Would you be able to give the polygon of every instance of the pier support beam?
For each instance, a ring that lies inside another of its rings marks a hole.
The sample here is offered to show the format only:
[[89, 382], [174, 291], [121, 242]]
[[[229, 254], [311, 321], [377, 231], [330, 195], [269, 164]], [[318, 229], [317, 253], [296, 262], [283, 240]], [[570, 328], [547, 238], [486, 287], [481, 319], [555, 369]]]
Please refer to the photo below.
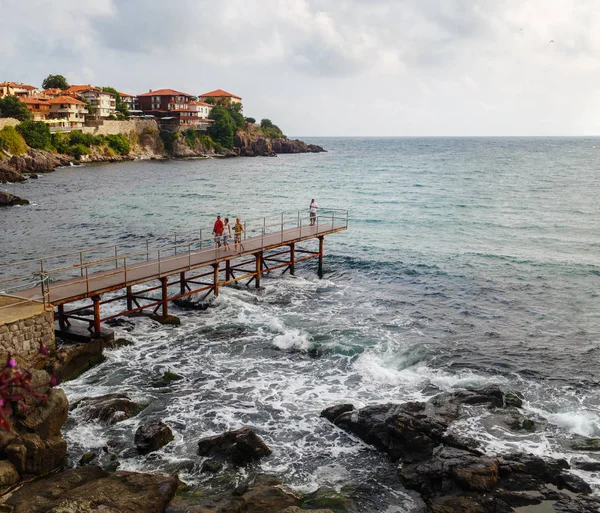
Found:
[[100, 301], [101, 299], [99, 295], [97, 295], [92, 297], [94, 314], [93, 326], [94, 328], [94, 334], [100, 334], [101, 329], [100, 325], [101, 321], [100, 310]]
[[323, 277], [323, 255], [324, 241], [324, 237], [322, 236], [318, 236], [319, 242], [319, 247], [318, 268], [318, 277], [321, 278]]
[[214, 295], [218, 297], [219, 291], [219, 265], [218, 263], [216, 264], [212, 264], [213, 268], [213, 275], [214, 291]]
[[262, 268], [263, 252], [259, 252], [255, 254], [256, 264], [256, 270], [255, 287], [258, 288], [260, 287], [260, 283]]
[[290, 275], [294, 275], [295, 273], [295, 244], [293, 243], [289, 245], [290, 249], [290, 262], [289, 269]]
[[64, 305], [59, 305], [58, 308], [58, 320], [60, 329], [62, 330], [66, 329], [67, 325], [67, 324], [64, 311]]
[[133, 300], [132, 287], [127, 285], [126, 289], [126, 293], [127, 309], [129, 311], [133, 310]]
[[162, 301], [162, 317], [167, 318], [169, 314], [168, 311], [168, 277], [164, 277], [160, 279], [161, 283]]
[[231, 278], [232, 277], [231, 272], [231, 262], [232, 261], [228, 260], [226, 262], [226, 281], [229, 281]]
[[186, 290], [186, 285], [185, 272], [181, 272], [180, 275], [180, 294], [185, 294]]

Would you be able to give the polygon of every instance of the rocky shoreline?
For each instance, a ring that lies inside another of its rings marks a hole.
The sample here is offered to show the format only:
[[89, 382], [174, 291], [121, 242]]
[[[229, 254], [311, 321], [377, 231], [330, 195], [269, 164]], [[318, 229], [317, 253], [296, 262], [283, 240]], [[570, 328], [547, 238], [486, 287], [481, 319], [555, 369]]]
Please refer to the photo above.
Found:
[[[33, 381], [48, 396], [46, 401], [28, 400], [29, 410], [15, 413], [10, 422], [11, 431], [0, 434], [0, 507], [9, 506], [14, 513], [81, 513], [91, 511], [150, 513], [300, 513], [307, 510], [323, 513], [338, 513], [355, 511], [350, 497], [299, 493], [272, 476], [262, 474], [256, 463], [270, 456], [272, 450], [251, 427], [247, 426], [197, 440], [195, 468], [219, 485], [209, 487], [187, 485], [179, 479], [179, 472], [189, 471], [187, 463], [168, 472], [145, 473], [120, 471], [119, 454], [151, 454], [172, 442], [174, 435], [168, 423], [144, 414], [148, 405], [134, 402], [126, 395], [117, 393], [81, 399], [70, 406], [64, 391], [47, 386], [52, 372], [60, 379], [75, 377], [102, 359], [103, 341], [59, 347], [48, 361], [36, 363]], [[566, 460], [543, 459], [528, 453], [488, 454], [478, 443], [455, 428], [455, 423], [488, 408], [513, 429], [527, 429], [520, 394], [491, 387], [438, 393], [425, 402], [373, 405], [357, 409], [351, 404], [334, 405], [322, 411], [321, 416], [332, 428], [347, 431], [387, 455], [397, 467], [397, 480], [407, 489], [417, 492], [422, 501], [416, 503], [414, 512], [422, 513], [524, 513], [534, 506], [536, 512], [585, 513], [600, 511], [600, 499], [592, 496], [590, 485], [571, 472]], [[68, 449], [60, 431], [70, 411], [77, 411], [79, 420], [109, 426], [140, 415], [143, 419], [136, 429], [131, 448], [124, 442], [110, 443], [100, 451], [86, 453], [77, 460], [71, 455], [68, 465]], [[152, 386], [163, 387], [182, 378], [174, 373], [167, 373]], [[593, 438], [584, 443], [586, 450], [598, 450]], [[108, 348], [129, 343], [121, 339]]]

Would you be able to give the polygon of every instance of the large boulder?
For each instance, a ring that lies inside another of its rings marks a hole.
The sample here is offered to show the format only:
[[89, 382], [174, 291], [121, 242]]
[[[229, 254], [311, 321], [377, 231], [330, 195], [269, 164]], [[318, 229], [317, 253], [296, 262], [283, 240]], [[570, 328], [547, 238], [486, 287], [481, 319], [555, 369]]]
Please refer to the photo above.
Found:
[[243, 465], [271, 454], [271, 450], [253, 430], [249, 427], [245, 427], [240, 429], [229, 431], [222, 434], [201, 439], [198, 443], [198, 453], [202, 456], [215, 456], [230, 459], [235, 465]]
[[0, 191], [0, 207], [18, 206], [29, 205], [30, 202], [27, 200], [3, 191]]
[[4, 455], [14, 466], [17, 471], [21, 476], [30, 475], [39, 475], [48, 473], [64, 464], [66, 456], [66, 441], [60, 436], [56, 436], [46, 439], [42, 439], [37, 433], [28, 433], [16, 439], [4, 449]]
[[26, 484], [5, 501], [6, 505], [12, 507], [13, 513], [82, 513], [96, 511], [110, 513], [163, 513], [173, 496], [178, 485], [178, 478], [163, 474], [146, 474], [131, 472], [116, 472], [110, 475], [95, 465], [90, 465], [73, 469]]
[[74, 408], [82, 411], [85, 420], [98, 420], [107, 424], [113, 424], [134, 416], [142, 410], [143, 406], [131, 400], [125, 394], [106, 394], [108, 395], [82, 399], [74, 405]]
[[69, 408], [68, 400], [64, 391], [60, 389], [55, 388], [48, 391], [46, 400], [33, 405], [28, 411], [26, 416], [18, 421], [21, 430], [26, 430], [38, 434], [41, 438], [46, 439], [60, 435], [63, 424], [66, 422]]
[[151, 421], [139, 426], [135, 434], [134, 441], [137, 449], [140, 454], [147, 454], [159, 449], [174, 439], [173, 431], [165, 424], [161, 421]]
[[18, 171], [11, 166], [4, 162], [0, 160], [0, 183], [9, 182], [21, 182], [27, 179]]

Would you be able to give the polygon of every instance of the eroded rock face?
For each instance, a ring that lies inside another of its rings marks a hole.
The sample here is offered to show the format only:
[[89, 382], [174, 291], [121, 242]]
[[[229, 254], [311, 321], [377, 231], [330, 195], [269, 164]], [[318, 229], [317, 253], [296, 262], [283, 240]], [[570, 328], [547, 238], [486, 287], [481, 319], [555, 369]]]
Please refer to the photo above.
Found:
[[[475, 390], [465, 390], [437, 395], [427, 402], [414, 402], [369, 406], [355, 411], [349, 404], [326, 409], [321, 413], [337, 426], [351, 432], [387, 453], [393, 461], [402, 462], [398, 476], [406, 487], [419, 492], [433, 513], [509, 513], [516, 507], [548, 501], [559, 501], [562, 511], [579, 513], [580, 503], [587, 507], [596, 500], [585, 497], [592, 489], [581, 479], [568, 471], [570, 465], [564, 460], [546, 460], [530, 454], [486, 455], [479, 448], [476, 442], [463, 435], [447, 430], [451, 423], [458, 418], [465, 406], [481, 406], [497, 409], [518, 407], [522, 398], [514, 393], [504, 395], [498, 386]], [[570, 494], [561, 492], [562, 488], [568, 490]]]
[[271, 450], [253, 430], [249, 427], [245, 427], [240, 429], [229, 431], [222, 434], [201, 439], [198, 443], [198, 453], [202, 456], [215, 456], [228, 459], [237, 465], [243, 465], [271, 454]]
[[84, 420], [97, 420], [109, 424], [113, 424], [131, 417], [137, 414], [144, 407], [130, 400], [126, 395], [120, 394], [106, 394], [108, 395], [90, 398], [85, 398], [76, 403], [74, 407], [83, 412]]
[[73, 160], [69, 156], [55, 154], [41, 150], [33, 149], [29, 149], [26, 154], [12, 157], [8, 162], [10, 166], [20, 173], [45, 173], [53, 171], [57, 167], [67, 165]]
[[146, 474], [131, 472], [116, 472], [110, 475], [95, 465], [88, 465], [57, 474], [26, 484], [4, 502], [13, 508], [13, 513], [81, 513], [91, 511], [113, 513], [163, 513], [174, 494], [178, 484], [177, 478], [163, 474]]
[[0, 161], [0, 183], [9, 182], [21, 182], [27, 180], [21, 173], [5, 162]]
[[135, 434], [134, 442], [139, 453], [142, 454], [147, 454], [159, 449], [174, 439], [173, 431], [165, 424], [161, 421], [151, 421], [139, 426]]

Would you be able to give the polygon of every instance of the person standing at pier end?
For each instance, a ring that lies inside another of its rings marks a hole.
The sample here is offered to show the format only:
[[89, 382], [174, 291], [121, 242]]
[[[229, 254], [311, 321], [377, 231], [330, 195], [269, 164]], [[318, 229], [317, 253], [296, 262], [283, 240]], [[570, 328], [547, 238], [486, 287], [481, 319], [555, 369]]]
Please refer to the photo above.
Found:
[[215, 242], [219, 248], [221, 245], [221, 236], [223, 232], [223, 222], [220, 215], [217, 215], [217, 220], [215, 221], [212, 233], [214, 237]]
[[318, 207], [317, 203], [316, 203], [315, 199], [312, 199], [309, 207], [310, 215], [310, 224], [311, 226], [315, 225], [316, 219], [316, 215]]

